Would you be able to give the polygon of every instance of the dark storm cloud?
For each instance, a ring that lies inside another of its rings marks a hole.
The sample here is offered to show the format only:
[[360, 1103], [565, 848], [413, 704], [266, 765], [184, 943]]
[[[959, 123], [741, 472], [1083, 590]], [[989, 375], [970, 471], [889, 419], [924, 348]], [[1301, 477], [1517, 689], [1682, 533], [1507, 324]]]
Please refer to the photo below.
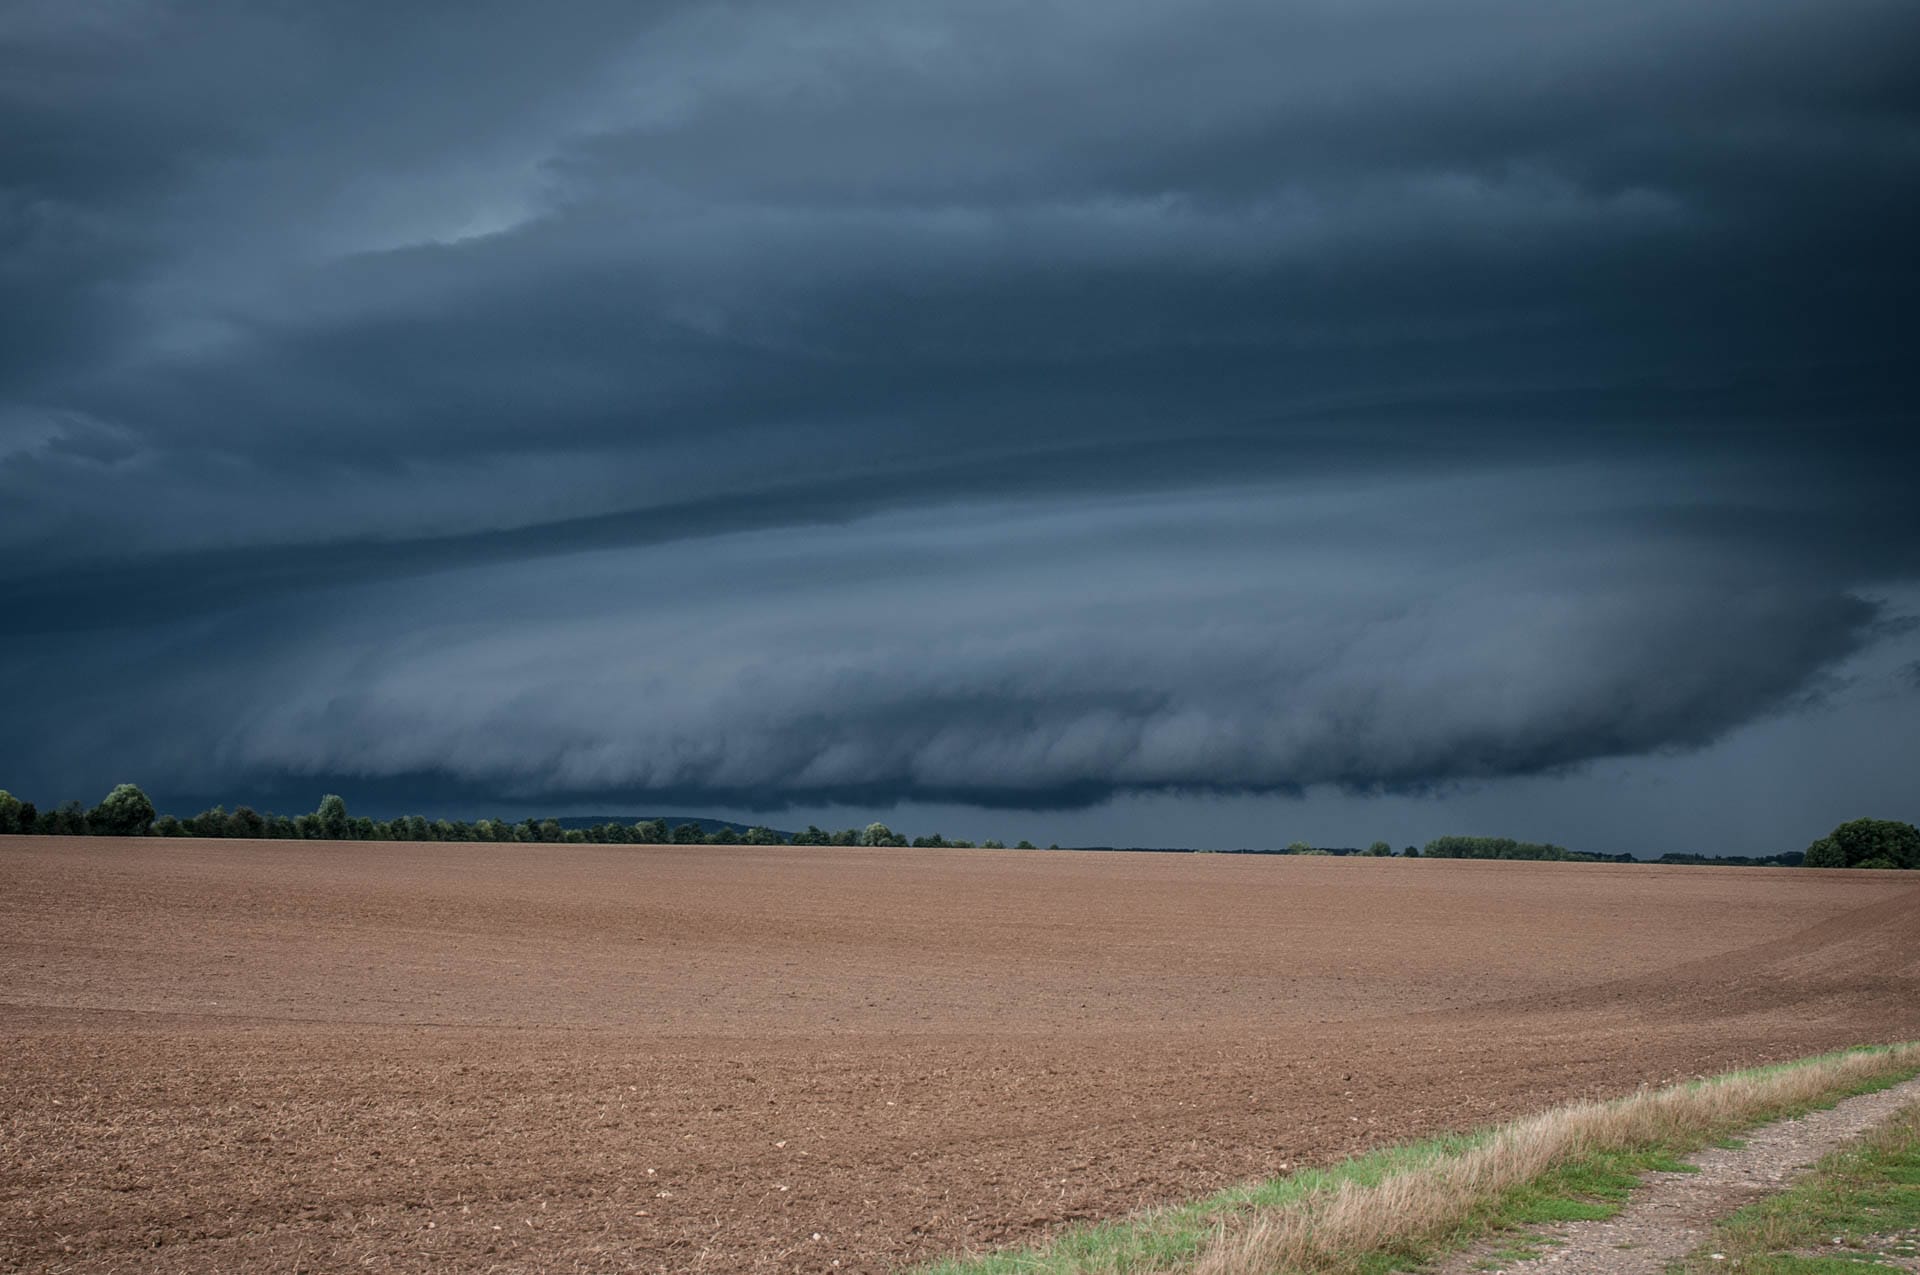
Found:
[[[750, 802], [913, 797], [1048, 804], [1148, 788], [1410, 787], [1693, 747], [1790, 704], [1875, 633], [1874, 585], [1920, 575], [1910, 317], [1920, 271], [1905, 220], [1920, 193], [1920, 18], [1909, 4], [1771, 2], [1740, 7], [1517, 5], [685, 5], [459, 9], [21, 6], [0, 22], [0, 401], [0, 651], [35, 678], [0, 762], [52, 785], [137, 773], [195, 790], [335, 775], [539, 793], [643, 792]], [[110, 666], [137, 678], [82, 714], [88, 680]]]

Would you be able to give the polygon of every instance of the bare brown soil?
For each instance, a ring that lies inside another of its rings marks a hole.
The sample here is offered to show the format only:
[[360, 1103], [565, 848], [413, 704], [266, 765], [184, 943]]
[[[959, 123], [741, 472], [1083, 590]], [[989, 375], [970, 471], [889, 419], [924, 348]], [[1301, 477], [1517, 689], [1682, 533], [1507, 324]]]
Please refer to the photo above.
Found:
[[1026, 852], [0, 839], [0, 1267], [51, 1270], [879, 1270], [957, 1249], [1028, 1240], [1069, 1219], [1109, 1215], [1390, 1141], [1673, 1078], [1856, 1043], [1920, 1037], [1920, 882], [1902, 873]]

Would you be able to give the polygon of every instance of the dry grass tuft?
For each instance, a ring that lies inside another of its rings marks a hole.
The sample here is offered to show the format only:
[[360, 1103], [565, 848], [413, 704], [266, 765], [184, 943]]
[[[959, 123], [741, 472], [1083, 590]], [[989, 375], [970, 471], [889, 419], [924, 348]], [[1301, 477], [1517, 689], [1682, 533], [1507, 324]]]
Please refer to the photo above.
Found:
[[1576, 1103], [1497, 1128], [1481, 1143], [1459, 1154], [1395, 1172], [1370, 1185], [1350, 1181], [1226, 1223], [1194, 1269], [1200, 1275], [1272, 1275], [1276, 1272], [1354, 1271], [1370, 1255], [1441, 1243], [1498, 1205], [1499, 1199], [1554, 1170], [1592, 1156], [1656, 1147], [1692, 1145], [1769, 1118], [1772, 1114], [1816, 1104], [1837, 1092], [1920, 1064], [1920, 1044], [1885, 1049], [1842, 1054], [1782, 1068], [1745, 1073], [1659, 1090], [1645, 1090], [1618, 1101]]

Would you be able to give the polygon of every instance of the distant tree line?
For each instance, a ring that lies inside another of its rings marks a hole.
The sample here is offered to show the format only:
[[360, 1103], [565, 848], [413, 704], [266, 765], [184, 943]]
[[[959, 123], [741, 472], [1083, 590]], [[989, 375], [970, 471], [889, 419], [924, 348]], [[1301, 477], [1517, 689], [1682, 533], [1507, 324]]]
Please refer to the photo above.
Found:
[[[813, 825], [789, 836], [763, 826], [706, 828], [694, 821], [669, 825], [666, 820], [610, 821], [588, 827], [566, 827], [553, 818], [451, 820], [412, 815], [383, 820], [351, 815], [341, 796], [328, 794], [312, 813], [287, 816], [240, 806], [231, 811], [217, 805], [185, 819], [159, 814], [146, 794], [134, 784], [119, 784], [91, 809], [76, 801], [45, 811], [0, 789], [0, 834], [143, 836], [301, 840], [409, 841], [596, 844], [771, 845], [1006, 849], [1002, 841], [950, 839], [934, 833], [909, 839], [881, 822], [831, 832]], [[1656, 863], [1676, 864], [1889, 868], [1920, 869], [1920, 832], [1910, 823], [1858, 818], [1841, 825], [1805, 850], [1760, 857], [1665, 854]], [[1457, 859], [1607, 862], [1639, 862], [1631, 856], [1574, 851], [1558, 845], [1495, 837], [1449, 835], [1433, 839], [1423, 848], [1407, 845], [1402, 856]], [[1387, 857], [1394, 854], [1391, 844], [1378, 840], [1366, 848], [1314, 846], [1297, 840], [1279, 851], [1238, 851], [1234, 853]], [[1035, 850], [1035, 843], [1021, 839], [1014, 849]]]
[[[813, 825], [789, 837], [766, 827], [708, 829], [691, 821], [670, 826], [661, 818], [569, 828], [552, 818], [457, 820], [410, 815], [383, 820], [351, 815], [343, 798], [329, 793], [312, 813], [287, 816], [240, 806], [230, 811], [218, 804], [187, 818], [156, 814], [153, 804], [135, 784], [121, 784], [91, 810], [74, 801], [47, 812], [0, 789], [0, 834], [141, 836], [302, 840], [412, 841], [592, 844], [677, 844], [905, 847], [1006, 849], [1004, 843], [990, 839], [980, 842], [933, 835], [908, 839], [881, 822], [830, 832]], [[1020, 840], [1015, 849], [1038, 849], [1032, 841]]]
[[1573, 851], [1554, 844], [1519, 841], [1512, 838], [1450, 835], [1436, 838], [1426, 843], [1422, 855], [1428, 858], [1561, 861], [1594, 860], [1596, 856]]
[[1671, 865], [1726, 866], [1795, 867], [1803, 863], [1805, 856], [1803, 851], [1788, 851], [1768, 856], [1746, 856], [1740, 855], [1710, 856], [1688, 853], [1665, 853], [1650, 862]]

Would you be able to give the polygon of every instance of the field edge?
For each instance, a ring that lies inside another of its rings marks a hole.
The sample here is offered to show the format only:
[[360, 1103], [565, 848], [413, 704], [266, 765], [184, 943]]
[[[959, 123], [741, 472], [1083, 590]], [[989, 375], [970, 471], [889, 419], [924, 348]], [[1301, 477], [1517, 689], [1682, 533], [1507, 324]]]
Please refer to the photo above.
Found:
[[1675, 1168], [1678, 1157], [1735, 1133], [1894, 1085], [1920, 1074], [1920, 1041], [1862, 1045], [1783, 1063], [1742, 1069], [1603, 1102], [1577, 1102], [1474, 1131], [1394, 1144], [1328, 1165], [1227, 1188], [1203, 1199], [1071, 1228], [1041, 1246], [951, 1257], [911, 1268], [916, 1275], [1113, 1275], [1237, 1275], [1258, 1270], [1382, 1272], [1409, 1269], [1498, 1234], [1569, 1216], [1609, 1217], [1644, 1171]]

